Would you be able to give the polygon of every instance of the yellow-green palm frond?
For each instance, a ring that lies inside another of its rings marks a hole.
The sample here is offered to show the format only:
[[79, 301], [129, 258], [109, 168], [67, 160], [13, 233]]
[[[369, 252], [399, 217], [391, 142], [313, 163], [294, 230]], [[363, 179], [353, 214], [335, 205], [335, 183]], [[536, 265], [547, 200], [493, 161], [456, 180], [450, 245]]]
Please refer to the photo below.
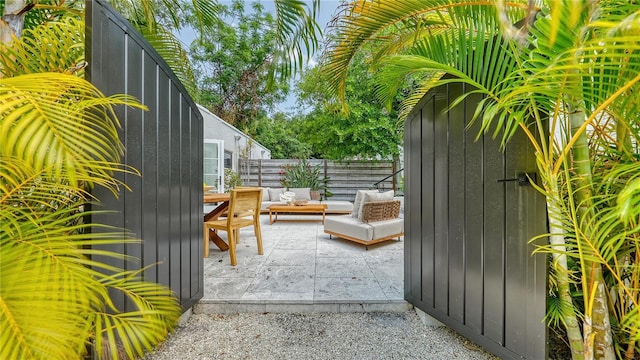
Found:
[[103, 276], [95, 269], [118, 270], [90, 259], [91, 254], [123, 258], [120, 254], [92, 250], [89, 246], [105, 243], [122, 243], [122, 233], [117, 230], [103, 227], [104, 232], [89, 234], [88, 228], [101, 228], [94, 224], [86, 224], [81, 221], [87, 214], [80, 211], [85, 201], [68, 204], [55, 210], [47, 209], [37, 211], [13, 205], [11, 201], [0, 203], [0, 256], [2, 260], [0, 264], [0, 323], [3, 330], [0, 334], [0, 357], [4, 359], [36, 358], [77, 358], [89, 342], [91, 318], [90, 314], [101, 306], [108, 295], [107, 289], [95, 279]]
[[[464, 1], [452, 0], [434, 0], [430, 1], [413, 0], [400, 2], [361, 1], [348, 4], [340, 21], [335, 24], [332, 28], [339, 33], [328, 49], [329, 59], [326, 67], [331, 83], [331, 89], [344, 101], [344, 87], [348, 66], [354, 56], [365, 44], [374, 43], [388, 44], [396, 40], [392, 37], [388, 37], [389, 33], [413, 35], [416, 46], [423, 40], [439, 34], [444, 30], [456, 24], [451, 17], [453, 13], [457, 14], [459, 21], [467, 24], [473, 21], [486, 21], [490, 19], [483, 15], [487, 11], [477, 12], [482, 9], [493, 9], [494, 5], [485, 1], [473, 0]], [[511, 7], [522, 12], [526, 10], [526, 1], [510, 2]], [[465, 45], [457, 43], [455, 49], [463, 50]], [[415, 49], [409, 46], [405, 42], [404, 47], [408, 49]], [[390, 44], [383, 48], [387, 54]], [[461, 31], [465, 31], [464, 26], [460, 26]]]
[[198, 90], [195, 75], [193, 71], [193, 67], [187, 53], [178, 39], [171, 32], [161, 29], [150, 31], [144, 27], [138, 29], [149, 43], [167, 63], [190, 95], [196, 97]]
[[316, 51], [319, 43], [319, 36], [321, 30], [315, 20], [320, 4], [320, 0], [313, 0], [310, 7], [304, 1], [298, 0], [275, 0], [274, 2], [276, 13], [276, 34], [279, 51], [274, 57], [273, 62], [273, 66], [269, 74], [269, 81], [271, 85], [274, 80], [276, 71], [278, 73], [280, 81], [284, 81], [303, 69], [305, 65], [305, 61]]
[[[495, 7], [489, 4], [477, 6], [469, 6], [465, 8], [451, 7], [447, 14], [447, 22], [436, 26], [434, 31], [429, 30], [430, 35], [421, 37], [412, 47], [401, 54], [384, 57], [377, 66], [376, 87], [376, 96], [388, 103], [392, 101], [397, 91], [408, 78], [415, 85], [411, 94], [400, 107], [407, 110], [399, 112], [401, 116], [406, 116], [408, 112], [426, 92], [435, 87], [451, 82], [463, 82], [468, 84], [475, 90], [467, 92], [457, 99], [453, 99], [452, 108], [471, 93], [482, 93], [490, 102], [497, 100], [504, 88], [515, 86], [512, 74], [518, 69], [518, 60], [508, 42], [500, 33], [501, 26]], [[494, 126], [494, 136], [500, 132], [504, 134], [505, 138], [514, 133], [518, 126], [517, 122], [497, 121], [497, 124], [483, 122], [482, 132], [489, 132], [490, 126]], [[526, 16], [526, 11], [517, 6], [516, 11], [510, 11], [510, 16], [521, 18]], [[505, 119], [501, 112], [496, 112], [492, 118]], [[445, 74], [451, 75], [443, 79], [439, 79]], [[503, 132], [506, 123], [507, 129]]]
[[[0, 309], [1, 313], [0, 356], [4, 359], [35, 358], [78, 358], [94, 340], [100, 342], [105, 333], [116, 332], [128, 351], [135, 351], [138, 356], [142, 354], [138, 349], [149, 350], [161, 341], [175, 325], [180, 313], [179, 304], [168, 288], [156, 284], [143, 282], [129, 273], [91, 259], [105, 256], [126, 259], [123, 255], [91, 248], [96, 245], [129, 243], [135, 240], [122, 238], [122, 233], [117, 229], [82, 223], [79, 219], [92, 214], [79, 211], [83, 203], [76, 203], [75, 206], [62, 207], [51, 213], [42, 212], [38, 218], [28, 213], [14, 212], [19, 221], [2, 221], [0, 239]], [[122, 312], [112, 306], [108, 308], [110, 291], [120, 291], [133, 301], [136, 311]], [[104, 328], [104, 319], [108, 319], [116, 328]], [[89, 233], [88, 228], [99, 229], [103, 232]], [[6, 214], [6, 208], [1, 208], [0, 213]], [[12, 229], [17, 224], [21, 229]]]
[[[72, 186], [64, 181], [54, 181], [46, 177], [48, 171], [44, 170], [36, 171], [20, 158], [0, 156], [0, 204], [7, 213], [0, 214], [0, 221], [7, 222], [20, 222], [25, 213], [29, 213], [26, 218], [34, 217], [38, 218], [42, 212], [52, 212], [61, 207], [69, 206], [81, 200], [88, 201], [92, 196], [82, 188]], [[14, 226], [13, 230], [19, 230], [20, 226]], [[19, 211], [18, 217], [13, 215]], [[20, 234], [12, 234], [18, 236]]]
[[12, 77], [24, 74], [47, 72], [73, 73], [73, 69], [84, 61], [84, 44], [85, 34], [84, 21], [71, 17], [66, 17], [58, 21], [45, 23], [31, 29], [24, 30], [22, 37], [10, 43], [0, 43], [0, 77]]
[[75, 76], [57, 73], [38, 73], [4, 79], [0, 84], [0, 136], [3, 140], [0, 146], [0, 154], [4, 157], [17, 157], [37, 171], [48, 170], [47, 177], [60, 179], [63, 173], [72, 186], [76, 186], [83, 181], [113, 186], [111, 175], [114, 171], [122, 170], [119, 163], [123, 150], [117, 131], [119, 125], [113, 110], [113, 106], [124, 105], [145, 108], [131, 97], [114, 95], [106, 98], [92, 85], [86, 81]]
[[[24, 24], [23, 28], [26, 30], [35, 28], [49, 22], [54, 22], [67, 17], [75, 17], [80, 20], [84, 11], [85, 0], [39, 0], [37, 1], [25, 1], [25, 8], [21, 9], [24, 13]], [[7, 2], [3, 0], [0, 3], [0, 13], [1, 15]]]
[[145, 269], [141, 270], [122, 272], [110, 277], [105, 277], [102, 282], [106, 287], [113, 291], [124, 294], [127, 299], [132, 302], [134, 310], [128, 312], [114, 313], [112, 309], [105, 308], [104, 311], [96, 314], [96, 347], [100, 358], [106, 356], [101, 352], [105, 349], [123, 348], [130, 358], [139, 358], [146, 352], [153, 350], [153, 347], [166, 338], [168, 334], [176, 325], [181, 313], [179, 304], [170, 289], [157, 284], [143, 281], [139, 276]]

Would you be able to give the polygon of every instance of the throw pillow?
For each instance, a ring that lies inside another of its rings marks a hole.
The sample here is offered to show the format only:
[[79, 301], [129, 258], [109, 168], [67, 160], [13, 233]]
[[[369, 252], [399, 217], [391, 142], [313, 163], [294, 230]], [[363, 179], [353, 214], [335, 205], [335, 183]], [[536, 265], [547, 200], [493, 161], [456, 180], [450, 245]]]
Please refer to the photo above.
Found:
[[262, 190], [262, 200], [263, 202], [268, 201], [270, 201], [269, 188], [263, 187]]
[[270, 201], [280, 201], [280, 195], [283, 194], [284, 194], [284, 188], [269, 188], [268, 190]]
[[388, 200], [393, 200], [394, 193], [393, 189], [385, 192], [367, 193], [364, 194], [362, 202], [358, 210], [358, 214], [357, 216], [360, 221], [362, 221], [362, 204], [368, 202]]
[[352, 212], [352, 217], [357, 218], [359, 217], [359, 212], [363, 198], [365, 193], [377, 193], [380, 191], [376, 190], [358, 190], [355, 197], [354, 204]]
[[289, 188], [289, 191], [293, 192], [295, 195], [295, 199], [298, 200], [311, 200], [310, 189], [311, 188]]

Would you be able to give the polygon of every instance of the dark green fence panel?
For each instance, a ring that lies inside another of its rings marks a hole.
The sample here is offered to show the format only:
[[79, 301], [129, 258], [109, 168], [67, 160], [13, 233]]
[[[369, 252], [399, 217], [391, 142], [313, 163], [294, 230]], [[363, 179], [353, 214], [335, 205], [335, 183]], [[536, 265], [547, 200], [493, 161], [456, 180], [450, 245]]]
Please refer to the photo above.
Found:
[[471, 94], [463, 103], [447, 112], [443, 111], [466, 90], [462, 84], [450, 84], [431, 91], [421, 100], [405, 122], [405, 298], [415, 306], [504, 359], [544, 359], [546, 355], [546, 328], [544, 322], [546, 295], [546, 259], [544, 255], [531, 255], [534, 248], [529, 242], [531, 238], [547, 231], [545, 199], [530, 186], [519, 186], [517, 182], [497, 182], [501, 179], [517, 177], [519, 172], [535, 172], [535, 162], [533, 150], [524, 136], [515, 136], [504, 151], [488, 135], [476, 140], [478, 125], [467, 129], [479, 98]]
[[[107, 95], [116, 94], [128, 94], [135, 97], [148, 107], [148, 111], [128, 108], [117, 108], [117, 114], [122, 123], [121, 139], [127, 148], [122, 162], [139, 170], [142, 176], [127, 174], [118, 176], [131, 190], [120, 190], [117, 198], [102, 189], [95, 189], [94, 194], [101, 202], [100, 209], [113, 211], [108, 215], [95, 216], [94, 221], [126, 229], [143, 242], [137, 244], [114, 246], [107, 248], [139, 258], [140, 262], [126, 262], [105, 258], [104, 262], [127, 269], [140, 269], [148, 265], [154, 265], [144, 272], [144, 279], [169, 286], [176, 293], [185, 311], [203, 296], [202, 223], [202, 141], [203, 137], [202, 116], [188, 93], [164, 61], [135, 29], [104, 0], [87, 0], [86, 5], [86, 38], [87, 78]], [[126, 308], [132, 305], [124, 303], [123, 295], [112, 294], [116, 306]]]

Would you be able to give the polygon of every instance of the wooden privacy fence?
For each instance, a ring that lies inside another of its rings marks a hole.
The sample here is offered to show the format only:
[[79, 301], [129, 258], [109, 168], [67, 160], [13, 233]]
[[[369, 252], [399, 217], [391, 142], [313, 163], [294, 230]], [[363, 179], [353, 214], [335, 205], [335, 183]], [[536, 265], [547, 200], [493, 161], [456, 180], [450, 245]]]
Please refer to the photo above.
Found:
[[[329, 178], [328, 187], [332, 200], [342, 200], [353, 201], [357, 190], [374, 188], [374, 184], [387, 177], [387, 179], [379, 183], [377, 187], [382, 190], [397, 190], [397, 183], [393, 175], [396, 170], [395, 162], [388, 160], [358, 160], [337, 162], [323, 159], [309, 159], [307, 164], [320, 167], [320, 174]], [[302, 160], [292, 159], [249, 159], [240, 161], [240, 174], [243, 184], [248, 186], [281, 187], [282, 172], [286, 164], [296, 164]]]

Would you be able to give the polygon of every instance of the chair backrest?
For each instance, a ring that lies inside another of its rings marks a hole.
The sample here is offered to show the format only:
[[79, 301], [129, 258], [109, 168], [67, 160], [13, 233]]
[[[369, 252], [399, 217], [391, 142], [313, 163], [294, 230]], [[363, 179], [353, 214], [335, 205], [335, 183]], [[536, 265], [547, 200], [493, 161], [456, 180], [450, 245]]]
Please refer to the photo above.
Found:
[[252, 188], [246, 187], [240, 188], [232, 189], [230, 193], [229, 220], [231, 223], [234, 218], [238, 218], [250, 216], [254, 216], [260, 213], [260, 209], [262, 198], [262, 188], [256, 187]]

